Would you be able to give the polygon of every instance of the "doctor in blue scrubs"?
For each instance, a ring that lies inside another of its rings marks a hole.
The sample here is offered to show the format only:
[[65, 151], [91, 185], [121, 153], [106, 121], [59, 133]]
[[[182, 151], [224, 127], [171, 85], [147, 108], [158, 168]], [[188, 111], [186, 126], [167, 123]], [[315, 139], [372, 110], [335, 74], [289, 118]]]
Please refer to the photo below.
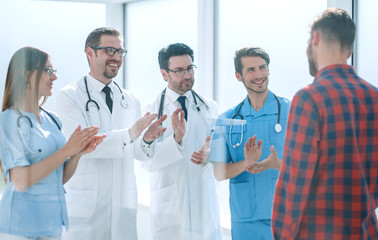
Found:
[[243, 48], [236, 51], [234, 59], [236, 79], [243, 83], [247, 91], [247, 97], [238, 105], [219, 116], [210, 149], [209, 161], [214, 162], [214, 174], [218, 181], [230, 179], [230, 199], [232, 239], [273, 239], [270, 225], [274, 192], [282, 157], [287, 118], [289, 109], [289, 100], [276, 95], [268, 89], [270, 56], [261, 48], [252, 46]]

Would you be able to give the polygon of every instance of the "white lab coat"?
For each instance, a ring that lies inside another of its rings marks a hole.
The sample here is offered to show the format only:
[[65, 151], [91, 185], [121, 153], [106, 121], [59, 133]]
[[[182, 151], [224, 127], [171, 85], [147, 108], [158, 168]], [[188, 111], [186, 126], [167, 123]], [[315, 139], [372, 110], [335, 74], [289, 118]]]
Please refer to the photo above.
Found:
[[[154, 239], [199, 240], [216, 240], [222, 238], [220, 225], [217, 186], [212, 170], [208, 170], [210, 163], [204, 168], [191, 162], [190, 158], [193, 152], [200, 150], [210, 132], [210, 128], [217, 116], [217, 105], [213, 100], [204, 99], [209, 108], [208, 110], [198, 98], [197, 102], [200, 109], [200, 113], [196, 110], [191, 92], [185, 94], [189, 100], [188, 113], [188, 119], [186, 125], [186, 132], [180, 147], [173, 138], [173, 130], [171, 122], [171, 115], [180, 105], [176, 100], [179, 95], [167, 88], [164, 103], [164, 109], [163, 114], [167, 114], [168, 118], [163, 123], [163, 127], [167, 128], [166, 133], [151, 145], [151, 150], [148, 154], [154, 154], [150, 160], [142, 163], [145, 168], [150, 172], [151, 200], [151, 222]], [[156, 100], [147, 105], [143, 108], [143, 112], [158, 113], [161, 95], [159, 95]]]
[[101, 93], [101, 89], [104, 85], [87, 74], [88, 87], [91, 98], [97, 102], [100, 108], [99, 113], [92, 103], [90, 109], [91, 119], [85, 110], [88, 97], [83, 78], [76, 82], [63, 88], [57, 95], [56, 110], [63, 121], [63, 130], [68, 138], [79, 124], [83, 128], [92, 125], [100, 126], [100, 133], [108, 135], [95, 151], [83, 156], [80, 160], [75, 174], [65, 185], [69, 223], [69, 231], [63, 234], [63, 239], [72, 240], [114, 240], [137, 239], [136, 223], [137, 201], [137, 195], [134, 171], [134, 146], [140, 146], [140, 141], [131, 142], [128, 130], [140, 116], [140, 104], [137, 98], [126, 90], [122, 90], [127, 105], [126, 109], [121, 106], [122, 95], [113, 82], [110, 86], [113, 93], [113, 115], [109, 110]]

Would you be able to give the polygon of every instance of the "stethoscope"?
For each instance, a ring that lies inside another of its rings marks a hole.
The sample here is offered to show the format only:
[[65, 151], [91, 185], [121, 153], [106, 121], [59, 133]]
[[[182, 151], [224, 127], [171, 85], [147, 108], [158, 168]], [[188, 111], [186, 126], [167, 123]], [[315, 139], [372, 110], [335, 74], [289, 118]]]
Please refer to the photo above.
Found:
[[[192, 95], [194, 100], [196, 110], [197, 110], [200, 114], [201, 110], [198, 104], [197, 99], [197, 98], [203, 103], [207, 110], [209, 110], [209, 108], [208, 106], [200, 96], [193, 90], [191, 90]], [[166, 87], [162, 92], [160, 102], [158, 115], [158, 119], [163, 115], [164, 99], [165, 101]]]
[[[19, 111], [17, 111], [20, 116], [17, 119], [17, 128], [20, 135], [22, 141], [28, 152], [33, 153], [41, 153], [42, 151], [43, 150], [39, 149], [36, 151], [35, 152], [31, 150], [32, 146], [32, 131], [34, 131], [35, 132], [33, 123], [29, 117], [24, 115]], [[29, 147], [26, 143], [26, 142], [21, 129], [21, 120], [23, 119], [27, 120], [26, 121], [30, 126], [30, 140]], [[45, 112], [53, 121], [56, 125], [59, 130], [61, 130], [61, 128], [53, 116], [48, 112], [41, 107], [39, 107], [39, 109]]]
[[[88, 115], [88, 116], [91, 123], [89, 111], [89, 106], [91, 103], [95, 105], [99, 114], [100, 118], [100, 123], [102, 122], [101, 119], [101, 115], [99, 112], [100, 108], [98, 103], [94, 100], [91, 97], [89, 93], [87, 81], [87, 77], [85, 75], [84, 79], [85, 87], [88, 98], [88, 100], [86, 103], [86, 111]], [[113, 81], [113, 82], [119, 90], [122, 96], [122, 98], [120, 102], [120, 104], [123, 108], [127, 108], [128, 106], [128, 105], [125, 99], [124, 94], [121, 89], [117, 83]], [[89, 124], [92, 125], [92, 123]]]
[[[191, 90], [192, 95], [194, 100], [195, 105], [194, 106], [198, 112], [199, 113], [201, 113], [201, 109], [198, 103], [197, 99], [204, 105], [207, 110], [209, 110], [209, 108], [208, 106], [202, 98], [193, 90]], [[164, 101], [166, 92], [166, 88], [162, 91], [161, 95], [159, 109], [158, 116], [158, 120], [163, 114]], [[205, 118], [202, 113], [201, 115], [203, 120], [206, 125], [209, 125], [205, 119]], [[159, 141], [161, 141], [163, 135], [161, 135], [158, 140]], [[162, 122], [161, 125], [162, 127]]]
[[[242, 142], [243, 138], [243, 132], [244, 128], [243, 117], [240, 113], [241, 107], [243, 106], [244, 102], [243, 100], [240, 104], [236, 114], [233, 116], [230, 123], [229, 138], [230, 145], [234, 148], [236, 148], [240, 146]], [[239, 142], [234, 145], [233, 146], [231, 137], [232, 133], [233, 122], [236, 117], [240, 117], [241, 121], [241, 137]], [[275, 94], [273, 93], [274, 96], [277, 102], [278, 110], [277, 122], [274, 127], [276, 132], [276, 133], [280, 133], [282, 130], [282, 126], [280, 123], [280, 116], [281, 106], [279, 100]]]

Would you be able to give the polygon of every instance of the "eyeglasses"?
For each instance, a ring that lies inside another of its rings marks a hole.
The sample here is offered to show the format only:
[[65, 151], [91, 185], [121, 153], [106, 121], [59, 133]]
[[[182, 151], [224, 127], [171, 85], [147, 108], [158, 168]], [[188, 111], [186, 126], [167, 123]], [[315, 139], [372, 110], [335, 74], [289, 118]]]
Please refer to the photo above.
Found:
[[117, 48], [119, 49], [112, 47], [95, 47], [91, 46], [92, 49], [94, 50], [105, 49], [106, 54], [109, 56], [114, 56], [117, 51], [119, 56], [119, 57], [123, 57], [127, 54], [127, 50], [122, 48]]
[[43, 70], [46, 72], [49, 77], [54, 73], [55, 75], [57, 71], [57, 69], [54, 69], [51, 67], [47, 67]]
[[193, 75], [194, 73], [194, 69], [198, 67], [194, 66], [196, 65], [192, 65], [190, 66], [186, 69], [182, 69], [174, 70], [166, 69], [167, 71], [175, 73], [178, 77], [180, 77], [184, 76], [186, 71], [187, 71], [189, 75]]

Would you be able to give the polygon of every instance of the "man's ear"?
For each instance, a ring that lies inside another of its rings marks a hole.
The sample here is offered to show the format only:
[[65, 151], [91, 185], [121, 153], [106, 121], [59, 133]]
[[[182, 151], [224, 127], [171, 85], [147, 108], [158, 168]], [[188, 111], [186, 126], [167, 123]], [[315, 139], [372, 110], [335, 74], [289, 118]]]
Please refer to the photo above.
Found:
[[311, 44], [313, 46], [318, 46], [320, 41], [320, 37], [321, 37], [319, 32], [317, 31], [313, 31], [312, 35]]
[[89, 58], [93, 57], [95, 53], [93, 49], [91, 47], [87, 47], [86, 52], [87, 58]]
[[238, 81], [242, 82], [242, 75], [240, 73], [236, 72], [235, 71], [235, 75]]
[[160, 69], [162, 75], [165, 81], [167, 81], [167, 80], [169, 76], [168, 77], [168, 72], [164, 69]]
[[353, 52], [353, 50], [350, 50], [347, 56], [347, 58], [348, 60], [351, 56]]

